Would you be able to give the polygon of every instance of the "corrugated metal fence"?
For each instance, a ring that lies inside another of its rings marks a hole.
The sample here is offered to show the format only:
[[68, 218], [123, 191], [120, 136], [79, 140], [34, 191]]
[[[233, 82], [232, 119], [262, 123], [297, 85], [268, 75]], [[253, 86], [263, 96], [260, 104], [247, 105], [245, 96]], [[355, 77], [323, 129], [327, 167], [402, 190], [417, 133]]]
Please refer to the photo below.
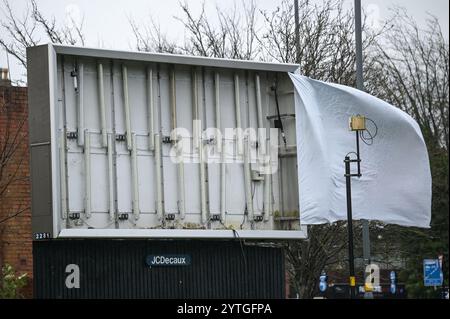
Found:
[[[241, 245], [239, 241], [216, 241], [194, 240], [177, 241], [173, 240], [53, 240], [33, 242], [34, 266], [34, 297], [39, 298], [284, 298], [284, 261], [282, 249], [276, 248]], [[148, 255], [190, 255], [192, 264], [185, 266], [167, 266], [149, 267], [145, 261]], [[72, 272], [66, 272], [66, 267], [72, 264], [79, 268], [79, 288], [68, 288], [65, 281]]]

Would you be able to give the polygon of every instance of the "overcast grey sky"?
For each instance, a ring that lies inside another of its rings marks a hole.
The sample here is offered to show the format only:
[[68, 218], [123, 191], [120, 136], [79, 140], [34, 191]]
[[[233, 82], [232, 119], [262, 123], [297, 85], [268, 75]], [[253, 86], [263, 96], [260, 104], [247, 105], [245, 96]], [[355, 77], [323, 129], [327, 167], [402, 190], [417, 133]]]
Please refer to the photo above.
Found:
[[[101, 47], [113, 49], [134, 49], [132, 36], [128, 18], [133, 17], [138, 23], [147, 21], [150, 15], [160, 22], [161, 28], [174, 40], [184, 41], [184, 31], [180, 22], [176, 20], [174, 16], [182, 17], [182, 13], [178, 4], [180, 0], [58, 0], [37, 0], [37, 4], [46, 16], [54, 16], [57, 21], [64, 21], [69, 14], [75, 18], [84, 16], [84, 30], [86, 37], [86, 45], [92, 47]], [[374, 21], [381, 20], [389, 14], [389, 9], [393, 6], [401, 6], [406, 8], [410, 15], [414, 17], [419, 24], [424, 24], [428, 12], [438, 17], [445, 34], [448, 38], [449, 18], [449, 0], [362, 0], [363, 7], [373, 15]], [[238, 7], [242, 7], [242, 1], [221, 1], [207, 0], [206, 5], [206, 12], [214, 18], [216, 4], [225, 9], [231, 9], [235, 2]], [[256, 0], [258, 8], [269, 10], [274, 10], [281, 0]], [[16, 13], [20, 14], [25, 11], [28, 0], [10, 0], [11, 6]], [[11, 77], [16, 80], [23, 71], [11, 57], [10, 59]], [[186, 0], [193, 12], [199, 12], [203, 0]], [[0, 54], [0, 67], [7, 67], [6, 55], [3, 50]], [[344, 6], [353, 7], [353, 0], [344, 0]], [[0, 12], [0, 17], [4, 16]]]

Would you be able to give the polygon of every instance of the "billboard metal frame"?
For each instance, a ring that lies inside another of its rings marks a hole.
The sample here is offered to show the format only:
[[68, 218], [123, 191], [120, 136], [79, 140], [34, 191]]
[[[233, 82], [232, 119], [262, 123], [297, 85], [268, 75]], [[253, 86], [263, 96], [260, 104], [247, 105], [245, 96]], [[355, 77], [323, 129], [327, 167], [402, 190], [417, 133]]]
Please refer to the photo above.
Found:
[[[56, 122], [56, 106], [58, 102], [57, 85], [58, 78], [57, 71], [57, 60], [59, 55], [125, 60], [159, 63], [187, 65], [246, 70], [256, 70], [276, 72], [294, 72], [298, 69], [298, 65], [235, 60], [154, 53], [120, 51], [48, 44], [27, 48], [29, 93], [31, 174], [32, 191], [33, 239], [64, 238], [236, 238], [259, 239], [298, 239], [307, 237], [306, 225], [300, 225], [300, 230], [264, 230], [220, 229], [216, 230], [208, 229], [75, 229], [71, 228], [65, 229], [61, 226], [60, 211], [61, 192], [58, 186], [60, 182], [57, 139], [58, 129]], [[43, 166], [48, 170], [48, 176], [41, 172]]]

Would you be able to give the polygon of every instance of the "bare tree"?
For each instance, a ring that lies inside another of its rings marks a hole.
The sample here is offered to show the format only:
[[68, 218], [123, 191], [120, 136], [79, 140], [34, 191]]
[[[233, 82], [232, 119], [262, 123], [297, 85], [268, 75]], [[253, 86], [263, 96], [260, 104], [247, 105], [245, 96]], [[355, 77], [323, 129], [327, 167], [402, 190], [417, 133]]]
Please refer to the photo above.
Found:
[[[333, 265], [346, 261], [345, 250], [347, 246], [346, 229], [346, 223], [340, 222], [331, 224], [325, 225], [316, 225], [308, 228], [308, 239], [289, 242], [286, 245], [286, 253], [288, 264], [287, 268], [290, 274], [291, 283], [301, 298], [313, 298], [318, 289], [318, 279], [322, 271]], [[359, 235], [355, 233], [355, 238]]]
[[134, 19], [130, 17], [129, 22], [132, 29], [132, 32], [135, 38], [135, 48], [139, 51], [149, 52], [166, 53], [181, 53], [176, 43], [169, 40], [167, 35], [161, 30], [161, 26], [151, 17], [149, 20], [149, 24], [147, 25], [139, 26]]
[[158, 23], [150, 16], [149, 24], [139, 28], [133, 19], [129, 20], [136, 43], [136, 49], [143, 51], [163, 52], [174, 53], [172, 52], [202, 56], [237, 59], [257, 59], [260, 49], [256, 42], [256, 34], [257, 14], [255, 2], [243, 2], [244, 9], [242, 14], [237, 8], [235, 3], [234, 9], [230, 12], [223, 11], [220, 7], [216, 7], [216, 15], [217, 25], [213, 24], [205, 12], [205, 3], [202, 4], [202, 8], [199, 15], [195, 16], [189, 7], [187, 3], [180, 3], [180, 7], [183, 12], [183, 16], [174, 18], [184, 26], [186, 34], [186, 41], [183, 43], [176, 43], [168, 39], [167, 35], [162, 33]]
[[371, 87], [375, 94], [401, 108], [416, 119], [430, 147], [438, 149], [442, 147], [448, 152], [449, 138], [449, 44], [442, 32], [438, 19], [430, 15], [426, 28], [420, 28], [404, 9], [397, 8], [394, 13], [396, 22], [385, 35], [383, 41], [378, 42], [377, 46], [374, 69], [378, 68], [377, 76], [373, 80]]
[[32, 17], [35, 22], [42, 27], [46, 34], [49, 40], [54, 43], [66, 44], [73, 45], [78, 44], [84, 45], [85, 41], [83, 32], [84, 16], [80, 22], [74, 20], [74, 16], [69, 16], [68, 24], [64, 24], [60, 26], [57, 25], [55, 16], [47, 19], [39, 9], [35, 1], [36, 0], [31, 0], [32, 8]]
[[[299, 5], [299, 50], [298, 54], [295, 42], [295, 21], [293, 3], [289, 1], [282, 1], [280, 6], [276, 10], [271, 12], [261, 11], [266, 27], [256, 35], [258, 42], [262, 48], [264, 60], [271, 60], [284, 63], [294, 63], [297, 59], [302, 74], [319, 80], [335, 82], [353, 86], [356, 80], [355, 75], [354, 12], [350, 9], [344, 9], [342, 1], [334, 0], [325, 0], [320, 3], [313, 4], [306, 0], [300, 0]], [[369, 52], [380, 36], [386, 29], [386, 24], [381, 26], [378, 30], [371, 30], [366, 25], [366, 15], [363, 22], [363, 29], [365, 33], [363, 48], [364, 52]], [[364, 64], [371, 63], [371, 57], [366, 55]]]
[[7, 52], [13, 56], [26, 68], [26, 47], [37, 45], [36, 36], [36, 32], [37, 23], [32, 18], [32, 10], [27, 2], [27, 8], [25, 14], [21, 17], [16, 16], [7, 0], [3, 0], [3, 7], [2, 9], [3, 17], [0, 23], [1, 28], [4, 32], [1, 33], [0, 44]]
[[[373, 76], [367, 81], [367, 86], [373, 94], [393, 104], [405, 111], [415, 119], [419, 125], [427, 145], [432, 177], [432, 209], [431, 228], [423, 230], [412, 228], [404, 228], [393, 225], [386, 227], [385, 234], [392, 233], [400, 245], [400, 253], [406, 260], [406, 270], [403, 277], [408, 284], [407, 288], [412, 297], [435, 297], [435, 291], [427, 290], [414, 279], [421, 275], [421, 262], [424, 257], [442, 254], [448, 261], [449, 189], [448, 149], [449, 145], [449, 40], [443, 34], [437, 17], [429, 16], [425, 26], [421, 27], [408, 15], [405, 9], [394, 7], [393, 14], [395, 21], [377, 44], [373, 53], [374, 57], [371, 72]], [[444, 269], [444, 277], [448, 279], [448, 269]]]
[[[78, 44], [84, 45], [83, 20], [79, 23], [71, 17], [70, 26], [57, 23], [55, 17], [48, 18], [44, 16], [38, 7], [35, 0], [28, 1], [26, 9], [21, 15], [16, 14], [12, 9], [8, 0], [2, 0], [1, 11], [3, 16], [0, 23], [0, 46], [9, 54], [16, 58], [23, 67], [26, 68], [26, 48], [30, 46], [34, 46], [45, 41], [56, 43], [73, 45]], [[43, 33], [45, 35], [44, 39], [41, 38]]]

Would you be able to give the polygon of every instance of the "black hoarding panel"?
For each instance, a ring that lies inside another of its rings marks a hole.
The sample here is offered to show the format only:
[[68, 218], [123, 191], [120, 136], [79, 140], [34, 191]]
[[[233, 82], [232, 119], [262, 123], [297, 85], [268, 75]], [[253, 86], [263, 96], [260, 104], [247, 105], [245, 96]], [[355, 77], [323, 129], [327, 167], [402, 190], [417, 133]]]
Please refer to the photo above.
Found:
[[242, 244], [238, 241], [201, 241], [190, 240], [186, 241], [164, 240], [53, 240], [33, 242], [34, 264], [34, 297], [39, 298], [284, 298], [284, 261], [282, 249], [277, 248], [251, 246]]

